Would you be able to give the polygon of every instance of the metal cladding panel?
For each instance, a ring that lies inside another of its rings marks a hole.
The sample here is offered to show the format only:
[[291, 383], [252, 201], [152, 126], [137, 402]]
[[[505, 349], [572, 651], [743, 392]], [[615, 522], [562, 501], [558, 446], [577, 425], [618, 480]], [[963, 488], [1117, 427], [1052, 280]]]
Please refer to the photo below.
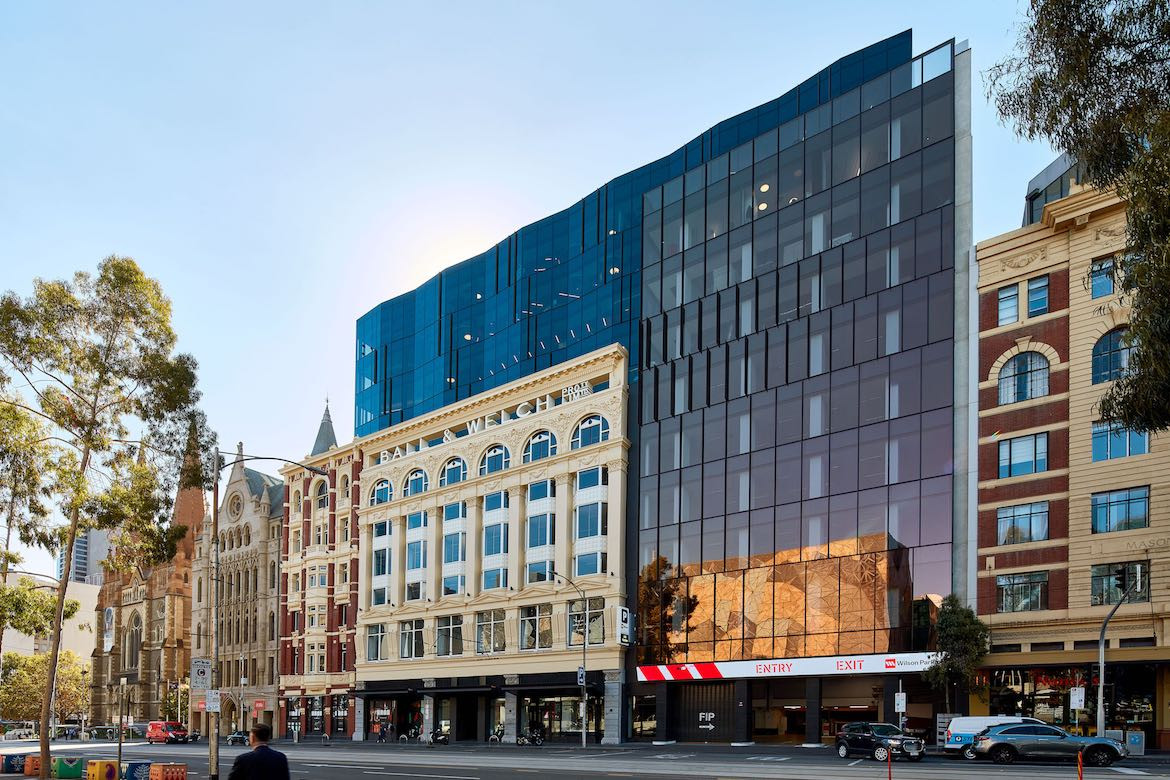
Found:
[[692, 683], [678, 687], [677, 705], [674, 709], [674, 733], [679, 741], [697, 741], [728, 742], [733, 740], [734, 704], [734, 683]]

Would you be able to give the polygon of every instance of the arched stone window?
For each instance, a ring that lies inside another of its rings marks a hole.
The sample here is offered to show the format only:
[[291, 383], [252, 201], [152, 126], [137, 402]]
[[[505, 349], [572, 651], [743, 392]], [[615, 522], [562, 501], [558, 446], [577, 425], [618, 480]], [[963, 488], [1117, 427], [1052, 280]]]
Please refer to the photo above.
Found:
[[467, 465], [463, 458], [459, 457], [455, 457], [448, 460], [444, 466], [440, 474], [440, 486], [445, 486], [457, 484], [465, 480], [467, 476]]
[[319, 509], [327, 509], [329, 502], [328, 486], [325, 481], [321, 481], [318, 485], [316, 491], [316, 507]]
[[610, 427], [607, 419], [600, 415], [594, 414], [583, 419], [575, 428], [572, 437], [570, 448], [574, 450], [609, 440]]
[[1049, 395], [1049, 361], [1044, 355], [1034, 351], [1020, 352], [1008, 360], [1000, 370], [998, 382], [998, 401], [1000, 405], [1008, 404]]
[[1125, 336], [1129, 328], [1122, 326], [1105, 333], [1094, 345], [1092, 351], [1092, 383], [1096, 384], [1117, 379], [1124, 373], [1127, 367], [1133, 347], [1125, 343]]
[[141, 617], [138, 612], [134, 612], [124, 633], [123, 648], [123, 669], [139, 669], [139, 657], [142, 644], [143, 627]]
[[389, 480], [384, 479], [376, 482], [370, 494], [369, 506], [373, 506], [388, 502], [393, 499], [393, 491], [392, 486]]
[[403, 496], [406, 497], [425, 492], [429, 489], [429, 479], [425, 471], [421, 469], [415, 469], [408, 474], [403, 486]]
[[556, 455], [557, 451], [557, 441], [555, 436], [551, 431], [544, 430], [534, 433], [528, 440], [523, 453], [523, 463], [529, 463]]
[[510, 464], [510, 452], [503, 444], [495, 444], [487, 449], [480, 462], [479, 469], [480, 476], [497, 472], [508, 468]]

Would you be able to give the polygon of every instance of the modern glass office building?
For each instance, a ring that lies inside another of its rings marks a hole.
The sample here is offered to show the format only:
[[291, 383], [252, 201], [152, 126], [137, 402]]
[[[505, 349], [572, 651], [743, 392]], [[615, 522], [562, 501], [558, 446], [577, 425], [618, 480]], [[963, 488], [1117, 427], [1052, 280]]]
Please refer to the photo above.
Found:
[[909, 690], [911, 723], [930, 723], [935, 701], [916, 674], [928, 661], [932, 616], [945, 593], [966, 593], [969, 404], [968, 307], [970, 220], [969, 51], [948, 41], [915, 58], [909, 30], [842, 58], [773, 101], [725, 120], [669, 155], [613, 180], [562, 212], [525, 227], [492, 248], [368, 312], [357, 323], [355, 434], [363, 437], [616, 342], [629, 352], [629, 472], [625, 528], [626, 596], [636, 613], [636, 641], [626, 661], [625, 736], [723, 741], [766, 739], [818, 740], [844, 721], [893, 716], [893, 691]]

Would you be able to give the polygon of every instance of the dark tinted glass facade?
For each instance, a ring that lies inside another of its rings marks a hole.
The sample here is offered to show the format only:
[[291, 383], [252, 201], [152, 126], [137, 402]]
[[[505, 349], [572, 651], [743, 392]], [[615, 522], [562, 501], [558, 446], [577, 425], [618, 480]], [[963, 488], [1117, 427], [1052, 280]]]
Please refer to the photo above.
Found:
[[953, 54], [949, 44], [871, 80], [646, 192], [643, 207], [638, 541], [640, 664], [894, 652], [926, 648], [932, 604], [951, 591], [954, 448], [955, 183]]
[[912, 37], [908, 31], [844, 57], [779, 98], [724, 121], [666, 157], [617, 178], [569, 208], [519, 230], [483, 254], [447, 269], [420, 287], [377, 306], [357, 321], [354, 434], [365, 435], [617, 341], [631, 351], [631, 381], [637, 382], [642, 283], [644, 194], [725, 154], [754, 137], [809, 114], [817, 124], [833, 111], [836, 100], [883, 74], [901, 73], [910, 80]]
[[908, 31], [850, 55], [774, 101], [723, 122], [672, 154], [612, 181], [568, 209], [522, 229], [480, 256], [448, 269], [421, 287], [380, 305], [358, 320], [355, 433], [363, 436], [616, 341], [630, 350], [632, 449], [628, 504], [629, 591], [638, 608], [637, 664], [884, 652], [923, 648], [929, 635], [931, 604], [951, 591], [955, 390], [955, 94], [951, 43], [913, 59]]

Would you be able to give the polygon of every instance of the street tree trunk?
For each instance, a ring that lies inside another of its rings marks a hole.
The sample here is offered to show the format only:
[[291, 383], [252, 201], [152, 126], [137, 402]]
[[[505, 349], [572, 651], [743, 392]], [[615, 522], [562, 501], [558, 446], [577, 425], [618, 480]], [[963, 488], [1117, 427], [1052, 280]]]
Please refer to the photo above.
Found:
[[[71, 512], [69, 528], [65, 540], [63, 572], [57, 587], [57, 596], [54, 621], [50, 636], [50, 653], [46, 673], [46, 690], [41, 709], [40, 750], [41, 762], [39, 780], [47, 780], [50, 776], [50, 741], [49, 726], [51, 718], [52, 691], [54, 690], [61, 639], [64, 608], [68, 584], [70, 580], [73, 558], [73, 547], [77, 536], [80, 519], [80, 510], [75, 506]], [[85, 475], [90, 458], [90, 450], [88, 446], [84, 449], [80, 465], [80, 473]]]
[[[4, 549], [4, 558], [0, 565], [0, 585], [6, 586], [8, 581], [9, 565], [8, 555], [10, 548], [13, 522], [15, 521], [16, 505], [15, 497], [12, 497], [9, 502], [8, 515], [8, 521], [6, 527], [6, 535]], [[6, 627], [2, 621], [0, 621], [0, 659], [3, 659], [3, 638]]]

